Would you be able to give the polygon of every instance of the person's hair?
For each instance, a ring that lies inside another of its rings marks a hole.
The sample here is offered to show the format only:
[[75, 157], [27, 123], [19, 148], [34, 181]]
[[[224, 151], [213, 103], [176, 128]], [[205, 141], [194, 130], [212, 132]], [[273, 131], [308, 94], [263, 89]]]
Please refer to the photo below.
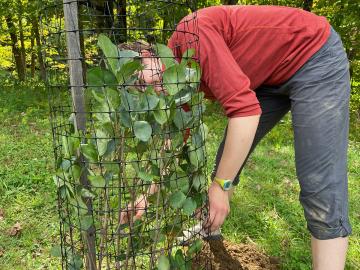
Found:
[[135, 51], [140, 52], [143, 50], [147, 50], [151, 52], [153, 52], [154, 51], [152, 45], [147, 42], [143, 40], [137, 40], [133, 42], [122, 43], [118, 44], [118, 48], [119, 48], [122, 50], [131, 50]]

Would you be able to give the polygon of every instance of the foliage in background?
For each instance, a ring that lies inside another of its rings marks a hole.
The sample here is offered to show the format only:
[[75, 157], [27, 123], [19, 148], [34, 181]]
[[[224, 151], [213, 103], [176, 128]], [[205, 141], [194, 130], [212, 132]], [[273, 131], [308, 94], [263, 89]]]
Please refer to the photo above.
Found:
[[[0, 0], [0, 70], [6, 70], [18, 74], [19, 79], [23, 81], [27, 77], [35, 77], [38, 73], [41, 79], [45, 80], [44, 61], [41, 50], [40, 32], [38, 22], [43, 7], [54, 2], [54, 0], [38, 0], [34, 1], [24, 0]], [[317, 14], [326, 16], [342, 37], [351, 65], [352, 82], [353, 88], [351, 99], [351, 112], [358, 120], [360, 116], [360, 88], [359, 83], [360, 79], [360, 6], [358, 1], [350, 0], [220, 0], [190, 0], [188, 12], [197, 8], [221, 4], [264, 5], [279, 5], [296, 7], [308, 9]], [[168, 19], [175, 14], [180, 18], [185, 15], [184, 9], [166, 9], [166, 1], [144, 1], [144, 5], [122, 8], [127, 4], [127, 0], [116, 0], [111, 4], [109, 14], [104, 14], [109, 17], [100, 16], [94, 17], [99, 29], [111, 24], [113, 20], [111, 16], [123, 16], [132, 10], [136, 10], [141, 13], [141, 10], [157, 10], [156, 15], [161, 17], [161, 25], [155, 25], [155, 19], [152, 24], [151, 12], [146, 12], [146, 17], [139, 17], [139, 20], [146, 20], [151, 27], [156, 27], [160, 29], [167, 29], [173, 22]], [[103, 12], [102, 2], [91, 0], [90, 3], [94, 14]], [[133, 22], [118, 20], [115, 27], [131, 27]], [[167, 34], [161, 30], [152, 34], [160, 36], [159, 40], [166, 44]], [[111, 7], [119, 10], [120, 14], [111, 14]], [[126, 40], [126, 31], [123, 31], [122, 41]]]

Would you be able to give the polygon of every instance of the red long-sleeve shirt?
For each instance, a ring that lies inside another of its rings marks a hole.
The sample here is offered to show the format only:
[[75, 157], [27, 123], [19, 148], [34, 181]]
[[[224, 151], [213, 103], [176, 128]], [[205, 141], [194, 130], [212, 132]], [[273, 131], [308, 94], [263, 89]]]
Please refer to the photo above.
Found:
[[[330, 33], [330, 26], [326, 18], [295, 8], [272, 6], [215, 6], [199, 10], [195, 13], [187, 16], [178, 24], [177, 29], [169, 40], [168, 46], [174, 50], [175, 55], [179, 58], [186, 49], [195, 47], [196, 57], [200, 57], [200, 64], [202, 72], [200, 89], [204, 92], [206, 98], [218, 100], [222, 105], [228, 117], [257, 115], [262, 112], [254, 91], [261, 85], [277, 85], [286, 81], [325, 43]], [[199, 43], [195, 42], [199, 38]]]

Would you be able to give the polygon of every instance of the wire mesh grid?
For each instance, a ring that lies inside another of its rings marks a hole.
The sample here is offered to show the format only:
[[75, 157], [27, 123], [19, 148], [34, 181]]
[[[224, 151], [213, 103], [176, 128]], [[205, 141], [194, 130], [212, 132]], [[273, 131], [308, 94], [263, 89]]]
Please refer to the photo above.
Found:
[[[205, 140], [207, 129], [201, 118], [204, 110], [202, 93], [198, 91], [201, 72], [198, 57], [199, 44], [196, 12], [191, 13], [196, 7], [196, 2], [179, 0], [167, 1], [120, 0], [114, 1], [91, 1], [59, 0], [44, 9], [42, 29], [46, 51], [47, 80], [56, 165], [54, 180], [58, 189], [58, 205], [60, 220], [62, 269], [194, 269], [193, 265], [201, 248], [199, 236], [203, 231], [197, 224], [206, 217], [207, 185]], [[210, 270], [210, 262], [205, 261], [196, 264]], [[165, 46], [170, 37], [169, 47]]]

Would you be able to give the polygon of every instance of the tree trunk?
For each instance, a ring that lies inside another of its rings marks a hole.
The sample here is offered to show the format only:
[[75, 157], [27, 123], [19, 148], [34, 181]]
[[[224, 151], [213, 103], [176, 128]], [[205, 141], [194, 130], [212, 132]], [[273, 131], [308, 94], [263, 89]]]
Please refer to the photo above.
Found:
[[18, 74], [19, 80], [21, 81], [25, 80], [25, 72], [24, 67], [22, 63], [21, 52], [19, 47], [18, 46], [18, 40], [17, 38], [15, 26], [11, 17], [12, 16], [6, 16], [6, 21], [9, 33], [11, 40], [12, 52], [14, 57], [16, 69]]
[[39, 65], [40, 73], [40, 79], [44, 81], [46, 80], [46, 72], [44, 63], [43, 58], [41, 42], [39, 30], [38, 19], [36, 16], [32, 16], [31, 18], [34, 35], [34, 36], [36, 43], [36, 48], [38, 61]]
[[19, 31], [19, 35], [21, 48], [20, 47], [21, 55], [21, 64], [22, 62], [25, 78], [26, 76], [26, 54], [24, 40], [24, 35], [22, 19], [23, 19], [23, 8], [21, 2], [22, 1], [19, 1], [18, 12]]
[[[81, 1], [79, 1], [79, 5], [88, 3], [91, 8], [95, 11], [97, 16], [93, 17], [96, 22], [96, 30], [98, 33], [102, 33], [106, 32], [110, 33], [112, 29], [114, 20], [114, 16], [113, 7], [114, 1], [94, 0], [88, 0], [87, 2]], [[106, 30], [108, 31], [103, 31]]]
[[34, 78], [35, 76], [35, 68], [36, 56], [36, 52], [34, 47], [35, 43], [34, 36], [34, 30], [32, 27], [31, 32], [31, 38], [30, 36], [31, 42], [31, 77]]
[[126, 9], [126, 0], [117, 0], [116, 4], [117, 10], [117, 19], [116, 30], [118, 30], [120, 34], [120, 36], [118, 42], [121, 43], [126, 42], [127, 40], [127, 23], [126, 14], [127, 16]]
[[222, 0], [222, 4], [225, 5], [234, 5], [238, 4], [238, 0]]
[[303, 9], [310, 12], [312, 8], [313, 4], [313, 0], [304, 0], [303, 7]]

